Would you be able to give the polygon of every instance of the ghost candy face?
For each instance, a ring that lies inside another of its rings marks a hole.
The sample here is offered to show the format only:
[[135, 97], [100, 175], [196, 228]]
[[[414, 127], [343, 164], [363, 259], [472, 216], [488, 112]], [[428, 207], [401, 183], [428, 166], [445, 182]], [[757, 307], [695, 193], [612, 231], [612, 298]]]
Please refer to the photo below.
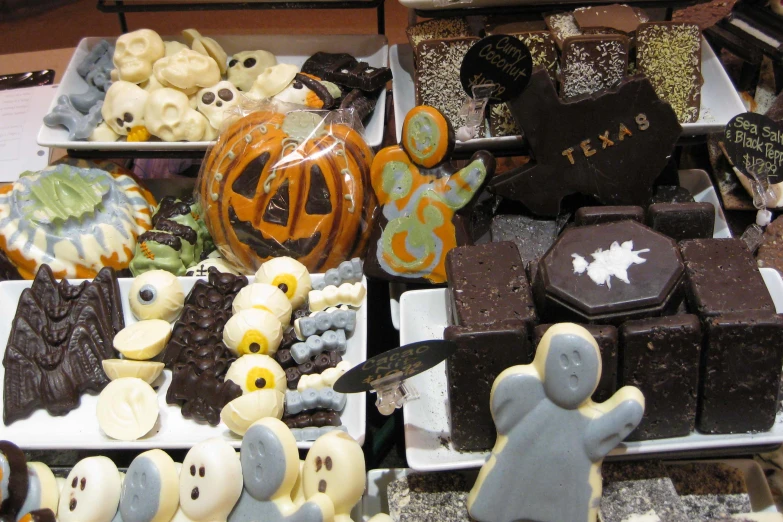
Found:
[[245, 51], [234, 54], [229, 61], [227, 73], [228, 80], [240, 90], [245, 91], [249, 91], [252, 87], [255, 80], [264, 70], [277, 64], [276, 58], [273, 54], [263, 50], [258, 50], [254, 51]]
[[222, 81], [214, 86], [202, 89], [197, 93], [196, 100], [198, 110], [207, 117], [212, 127], [216, 129], [220, 129], [226, 119], [232, 115], [229, 109], [236, 106], [240, 103], [242, 95], [230, 81]]
[[161, 38], [156, 32], [149, 29], [141, 29], [121, 36], [117, 39], [113, 61], [119, 72], [119, 76], [122, 80], [134, 83], [140, 83], [148, 79], [152, 73], [153, 63], [165, 56], [165, 47]]
[[112, 131], [119, 135], [127, 135], [132, 128], [145, 125], [145, 109], [149, 97], [149, 93], [133, 83], [123, 81], [113, 82], [107, 91], [101, 111], [103, 118]]
[[364, 456], [360, 445], [349, 435], [340, 431], [333, 431], [319, 437], [308, 452], [305, 462], [302, 479], [305, 496], [309, 497], [317, 493], [325, 493], [333, 502], [336, 516], [349, 516], [351, 510], [360, 500], [364, 491], [366, 481]]
[[179, 504], [179, 472], [174, 462], [169, 455], [159, 449], [154, 449], [141, 454], [134, 459], [127, 471], [122, 487], [122, 492], [119, 508], [123, 522], [169, 522], [176, 512]]
[[235, 451], [227, 442], [215, 438], [199, 443], [190, 450], [183, 461], [180, 477], [180, 505], [185, 515], [196, 522], [212, 522], [225, 521], [239, 498], [243, 487], [242, 467]]
[[120, 474], [116, 466], [109, 458], [100, 456], [86, 458], [77, 463], [68, 475], [65, 486], [61, 493], [58, 510], [58, 518], [60, 522], [111, 522], [116, 514], [121, 494], [121, 481]]
[[[561, 342], [550, 344], [545, 361], [542, 375], [546, 375], [543, 385], [550, 400], [562, 408], [567, 409], [575, 409], [583, 403], [594, 393], [601, 371], [601, 361], [598, 349], [594, 342], [590, 342], [592, 338], [586, 340], [575, 333], [562, 333], [560, 338]], [[536, 360], [539, 365], [542, 359]]]

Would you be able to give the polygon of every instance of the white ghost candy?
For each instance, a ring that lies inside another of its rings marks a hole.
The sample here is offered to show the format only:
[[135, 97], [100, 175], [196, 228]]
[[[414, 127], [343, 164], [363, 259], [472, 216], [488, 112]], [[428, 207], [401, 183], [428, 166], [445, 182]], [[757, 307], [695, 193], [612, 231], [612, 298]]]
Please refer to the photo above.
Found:
[[278, 94], [282, 91], [292, 82], [299, 71], [299, 67], [289, 64], [279, 64], [269, 67], [257, 76], [251, 88], [246, 94], [250, 98], [258, 100], [270, 98]]
[[120, 79], [134, 83], [139, 83], [148, 79], [152, 73], [154, 63], [165, 56], [165, 47], [161, 38], [155, 31], [148, 29], [142, 29], [120, 36], [116, 41], [113, 62], [118, 69]]
[[132, 462], [128, 469], [122, 488], [122, 492], [119, 507], [123, 522], [169, 522], [176, 512], [179, 504], [179, 473], [177, 466], [168, 454], [158, 449], [153, 449], [137, 456]]
[[182, 31], [182, 35], [194, 51], [214, 59], [219, 67], [221, 74], [225, 74], [227, 69], [227, 54], [219, 44], [212, 38], [202, 36], [196, 29], [187, 29]]
[[209, 123], [206, 117], [191, 108], [187, 96], [181, 92], [170, 88], [163, 88], [151, 93], [147, 102], [144, 117], [145, 125], [151, 134], [165, 141], [197, 141], [202, 139]]
[[164, 41], [165, 51], [165, 57], [171, 56], [181, 51], [189, 48], [188, 46], [180, 42], [176, 41]]
[[293, 309], [296, 309], [303, 304], [309, 292], [312, 288], [312, 283], [310, 275], [305, 266], [298, 261], [290, 257], [277, 257], [263, 263], [256, 273], [255, 278], [255, 283], [266, 283], [280, 288], [290, 301]]
[[68, 476], [60, 496], [58, 510], [58, 521], [63, 522], [111, 522], [117, 511], [121, 493], [121, 476], [116, 466], [111, 459], [101, 456], [96, 456], [83, 459], [74, 466]]
[[185, 90], [197, 87], [207, 87], [217, 84], [221, 78], [220, 70], [215, 60], [208, 56], [203, 55], [193, 50], [185, 49], [171, 56], [160, 59], [153, 65], [153, 73], [161, 84]]
[[220, 129], [226, 119], [230, 117], [233, 113], [229, 109], [238, 105], [241, 101], [242, 95], [230, 81], [222, 81], [214, 86], [202, 89], [196, 94], [197, 109], [207, 117], [212, 127], [216, 129]]
[[95, 128], [90, 136], [89, 135], [88, 141], [95, 142], [111, 142], [115, 141], [119, 139], [119, 135], [107, 125], [108, 124], [104, 121]]
[[107, 125], [118, 135], [127, 135], [133, 127], [145, 125], [145, 109], [150, 94], [137, 85], [126, 81], [119, 81], [113, 83], [107, 91], [101, 113]]
[[246, 309], [255, 308], [268, 311], [276, 315], [283, 326], [289, 326], [292, 310], [291, 303], [283, 292], [278, 287], [264, 283], [253, 283], [240, 290], [233, 301], [232, 310], [234, 314]]
[[242, 468], [236, 451], [226, 442], [220, 439], [214, 438], [197, 444], [187, 454], [183, 462], [180, 477], [180, 503], [182, 510], [187, 517], [197, 522], [216, 522], [225, 521], [239, 498], [243, 487]]
[[262, 50], [245, 51], [234, 54], [229, 61], [227, 73], [229, 81], [242, 91], [249, 91], [257, 77], [266, 69], [277, 64], [276, 58], [272, 53]]

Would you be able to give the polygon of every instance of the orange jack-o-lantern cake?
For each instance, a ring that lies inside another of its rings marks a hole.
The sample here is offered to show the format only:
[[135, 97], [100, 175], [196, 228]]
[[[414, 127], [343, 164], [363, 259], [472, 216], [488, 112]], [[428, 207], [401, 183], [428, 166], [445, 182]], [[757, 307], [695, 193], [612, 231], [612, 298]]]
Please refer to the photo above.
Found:
[[223, 256], [236, 265], [255, 270], [267, 259], [286, 256], [299, 260], [309, 271], [323, 271], [337, 266], [341, 261], [361, 255], [364, 251], [376, 204], [369, 180], [373, 154], [359, 133], [348, 125], [326, 122], [320, 115], [304, 111], [294, 111], [286, 115], [268, 111], [259, 111], [238, 120], [223, 133], [205, 161], [199, 187], [206, 225]]

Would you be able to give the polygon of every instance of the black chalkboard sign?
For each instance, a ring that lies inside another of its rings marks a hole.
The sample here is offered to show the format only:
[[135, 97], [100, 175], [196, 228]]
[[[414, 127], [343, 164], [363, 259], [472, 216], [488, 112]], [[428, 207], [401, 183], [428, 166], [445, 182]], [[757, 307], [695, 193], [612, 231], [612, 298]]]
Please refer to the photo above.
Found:
[[524, 89], [529, 81], [533, 66], [530, 52], [525, 44], [513, 36], [503, 35], [492, 35], [476, 42], [468, 51], [463, 59], [460, 72], [461, 84], [468, 95], [472, 97], [472, 86], [493, 83], [498, 85], [491, 100], [496, 102], [501, 101], [507, 101], [518, 96]]
[[767, 117], [760, 114], [748, 112], [736, 116], [730, 120], [726, 127], [724, 136], [726, 148], [731, 160], [740, 171], [746, 174], [753, 172], [757, 173], [766, 171], [770, 184], [776, 184], [783, 181], [783, 127]]
[[342, 393], [354, 393], [370, 391], [372, 388], [371, 384], [380, 379], [398, 372], [402, 373], [402, 378], [406, 379], [434, 367], [454, 353], [458, 347], [454, 342], [439, 340], [432, 340], [414, 343], [393, 349], [371, 358], [348, 371], [335, 382], [333, 387], [335, 391]]

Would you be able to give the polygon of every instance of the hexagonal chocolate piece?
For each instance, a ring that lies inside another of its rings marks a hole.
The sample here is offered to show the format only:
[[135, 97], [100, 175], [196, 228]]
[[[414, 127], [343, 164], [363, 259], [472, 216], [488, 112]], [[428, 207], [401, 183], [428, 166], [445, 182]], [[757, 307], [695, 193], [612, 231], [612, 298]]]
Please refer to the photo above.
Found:
[[662, 315], [675, 310], [682, 300], [681, 282], [684, 272], [684, 265], [676, 241], [634, 221], [622, 221], [596, 225], [571, 228], [565, 231], [540, 261], [534, 284], [534, 296], [542, 321], [579, 321], [597, 323], [619, 324], [628, 319]]

